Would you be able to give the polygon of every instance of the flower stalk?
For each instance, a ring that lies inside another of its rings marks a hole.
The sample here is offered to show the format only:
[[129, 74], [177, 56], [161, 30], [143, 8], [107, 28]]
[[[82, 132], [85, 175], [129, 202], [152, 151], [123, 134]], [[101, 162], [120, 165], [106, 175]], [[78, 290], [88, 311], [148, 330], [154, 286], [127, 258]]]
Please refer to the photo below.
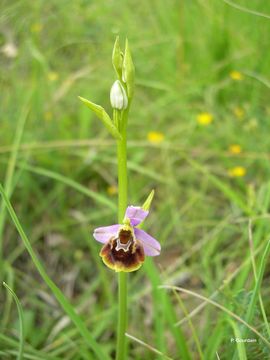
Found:
[[153, 196], [152, 191], [143, 207], [135, 206], [128, 206], [128, 185], [127, 162], [127, 128], [129, 109], [133, 97], [134, 87], [134, 67], [128, 43], [126, 40], [124, 55], [121, 51], [118, 37], [114, 46], [112, 60], [113, 66], [118, 79], [113, 83], [110, 93], [110, 99], [113, 112], [112, 120], [104, 108], [86, 99], [79, 97], [81, 101], [95, 113], [116, 140], [117, 144], [118, 184], [118, 224], [96, 228], [92, 236], [99, 242], [103, 244], [100, 255], [105, 265], [118, 273], [118, 320], [116, 354], [116, 360], [125, 360], [127, 351], [125, 336], [127, 325], [127, 273], [138, 270], [142, 265], [146, 256], [159, 256], [161, 248], [159, 242], [150, 235], [138, 227], [149, 214], [149, 209]]
[[[123, 114], [123, 119], [121, 119], [121, 115], [119, 110], [114, 111], [115, 123], [118, 124], [118, 128], [121, 135], [121, 139], [117, 141], [117, 148], [118, 170], [118, 221], [120, 224], [123, 220], [127, 206], [128, 186], [127, 181], [127, 130], [126, 132], [127, 124], [127, 118], [127, 114]], [[122, 271], [118, 272], [118, 320], [117, 339], [116, 360], [125, 360], [125, 334], [127, 326], [127, 273]], [[123, 123], [120, 122], [124, 119]], [[127, 113], [127, 110], [124, 112]]]
[[[117, 38], [115, 44], [112, 58], [112, 62], [119, 80], [115, 82], [112, 88], [110, 96], [113, 109], [113, 121], [121, 136], [121, 138], [117, 139], [117, 153], [118, 175], [118, 222], [122, 223], [128, 203], [128, 186], [127, 163], [127, 126], [129, 109], [130, 105], [131, 97], [127, 98], [125, 91], [125, 87], [121, 85], [120, 77], [123, 70], [122, 65], [121, 51], [119, 43], [119, 38]], [[127, 326], [127, 273], [121, 270], [118, 274], [118, 318], [117, 337], [116, 360], [123, 360], [126, 358], [125, 351], [125, 334]], [[119, 103], [123, 105], [121, 109], [113, 103], [115, 101], [119, 106]], [[129, 50], [127, 40], [126, 42], [126, 51]], [[113, 89], [119, 90], [114, 96]], [[122, 101], [119, 101], [119, 97], [123, 96]]]
[[[122, 109], [120, 109], [112, 104], [114, 108], [113, 115], [113, 121], [121, 136], [117, 141], [118, 185], [118, 222], [122, 223], [124, 218], [126, 209], [128, 204], [128, 186], [127, 163], [127, 127], [129, 108], [133, 93], [134, 81], [134, 68], [127, 40], [126, 43], [124, 58], [122, 63], [121, 51], [119, 43], [119, 39], [117, 37], [113, 51], [112, 62], [119, 80], [113, 85], [117, 84], [118, 91], [122, 93], [123, 100], [119, 102], [123, 104]], [[126, 358], [125, 351], [125, 334], [127, 326], [127, 273], [121, 270], [118, 274], [118, 318], [117, 339], [116, 360], [123, 360]], [[128, 77], [124, 74], [128, 70]], [[121, 80], [126, 83], [122, 85]], [[128, 90], [127, 95], [125, 94], [126, 89]], [[111, 91], [111, 102], [113, 98]], [[120, 78], [122, 74], [122, 80]]]

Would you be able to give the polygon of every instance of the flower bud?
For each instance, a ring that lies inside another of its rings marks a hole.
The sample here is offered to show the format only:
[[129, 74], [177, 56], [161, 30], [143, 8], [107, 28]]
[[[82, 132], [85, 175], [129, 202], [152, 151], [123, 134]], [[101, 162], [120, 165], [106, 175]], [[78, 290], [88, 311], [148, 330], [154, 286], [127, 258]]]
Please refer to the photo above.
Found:
[[112, 108], [120, 110], [122, 110], [126, 109], [128, 105], [128, 101], [125, 89], [124, 88], [119, 80], [116, 80], [112, 86], [110, 93], [110, 99]]

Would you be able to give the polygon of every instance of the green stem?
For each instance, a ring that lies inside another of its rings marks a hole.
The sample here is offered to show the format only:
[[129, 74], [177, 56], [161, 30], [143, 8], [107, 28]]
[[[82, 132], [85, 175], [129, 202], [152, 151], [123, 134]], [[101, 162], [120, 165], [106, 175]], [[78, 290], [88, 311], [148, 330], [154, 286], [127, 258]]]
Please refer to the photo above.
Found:
[[127, 325], [127, 273], [123, 272], [119, 272], [118, 277], [118, 290], [119, 302], [118, 307], [119, 305], [118, 312], [118, 325], [117, 344], [116, 359], [119, 360], [123, 360], [126, 358], [125, 353], [125, 336]]
[[[118, 124], [118, 128], [121, 134], [122, 138], [121, 140], [117, 140], [118, 173], [118, 222], [122, 224], [127, 206], [127, 139], [126, 135], [127, 111], [124, 112], [122, 119], [119, 111], [114, 111], [114, 121]], [[119, 298], [118, 307], [118, 326], [117, 341], [116, 360], [123, 360], [126, 358], [125, 353], [125, 334], [127, 326], [127, 274], [124, 272], [119, 272], [118, 277], [118, 294]]]
[[[123, 139], [117, 141], [117, 148], [118, 168], [118, 220], [121, 224], [123, 221], [127, 205], [127, 147], [126, 124], [126, 120], [124, 116], [121, 120], [122, 124], [119, 124], [121, 128], [120, 132]], [[120, 117], [120, 114], [117, 113], [116, 116]]]

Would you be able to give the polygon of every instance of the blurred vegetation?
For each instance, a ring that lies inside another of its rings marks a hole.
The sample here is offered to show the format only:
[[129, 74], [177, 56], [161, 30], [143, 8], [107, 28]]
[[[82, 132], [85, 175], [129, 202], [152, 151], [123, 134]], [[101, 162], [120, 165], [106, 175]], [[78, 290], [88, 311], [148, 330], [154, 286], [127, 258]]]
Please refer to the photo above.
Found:
[[[115, 78], [111, 63], [111, 52], [115, 37], [119, 34], [122, 42], [128, 36], [136, 68], [136, 91], [130, 114], [128, 141], [130, 204], [141, 205], [153, 187], [156, 191], [151, 214], [144, 226], [162, 243], [162, 254], [153, 261], [148, 258], [142, 270], [130, 275], [129, 292], [130, 321], [128, 332], [174, 359], [187, 358], [182, 348], [186, 346], [192, 359], [199, 359], [199, 351], [189, 322], [183, 321], [180, 327], [173, 326], [203, 302], [186, 295], [158, 288], [161, 283], [188, 288], [218, 302], [244, 319], [255, 284], [252, 267], [248, 231], [248, 220], [252, 219], [253, 243], [257, 269], [269, 235], [270, 175], [269, 156], [269, 116], [270, 60], [269, 45], [270, 19], [238, 10], [221, 0], [167, 1], [139, 1], [2, 0], [0, 6], [0, 79], [1, 85], [0, 178], [22, 225], [49, 274], [82, 316], [92, 334], [108, 354], [114, 355], [116, 310], [116, 275], [104, 266], [98, 256], [100, 245], [94, 242], [91, 233], [95, 227], [115, 223], [117, 200], [116, 159], [114, 143], [95, 116], [78, 101], [79, 95], [101, 104], [109, 111], [109, 90]], [[0, 234], [2, 246], [1, 277], [16, 293], [23, 307], [26, 339], [25, 352], [33, 359], [95, 359], [86, 344], [40, 278], [3, 205], [1, 209]], [[231, 341], [239, 324], [234, 328], [228, 320], [228, 315], [209, 304], [191, 318], [205, 359], [216, 359], [216, 351], [222, 360], [243, 354]], [[13, 360], [19, 349], [18, 314], [10, 296], [2, 286], [0, 293], [0, 357]], [[269, 359], [269, 349], [258, 337], [256, 343], [245, 344], [247, 359]], [[163, 359], [145, 347], [130, 339], [130, 359]], [[238, 5], [270, 15], [269, 1], [236, 0]], [[261, 293], [266, 313], [269, 318], [269, 261], [264, 274]], [[267, 338], [266, 326], [258, 301], [251, 324]]]

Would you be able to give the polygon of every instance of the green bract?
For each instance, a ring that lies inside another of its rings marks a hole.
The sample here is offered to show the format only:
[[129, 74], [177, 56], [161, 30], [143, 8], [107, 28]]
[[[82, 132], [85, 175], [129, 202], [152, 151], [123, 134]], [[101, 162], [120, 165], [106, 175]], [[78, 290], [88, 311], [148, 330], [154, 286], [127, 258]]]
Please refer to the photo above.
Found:
[[88, 107], [93, 111], [94, 111], [98, 118], [100, 119], [111, 134], [111, 135], [117, 139], [121, 139], [121, 136], [119, 132], [113, 123], [110, 117], [107, 113], [104, 108], [84, 98], [79, 96], [79, 99]]

